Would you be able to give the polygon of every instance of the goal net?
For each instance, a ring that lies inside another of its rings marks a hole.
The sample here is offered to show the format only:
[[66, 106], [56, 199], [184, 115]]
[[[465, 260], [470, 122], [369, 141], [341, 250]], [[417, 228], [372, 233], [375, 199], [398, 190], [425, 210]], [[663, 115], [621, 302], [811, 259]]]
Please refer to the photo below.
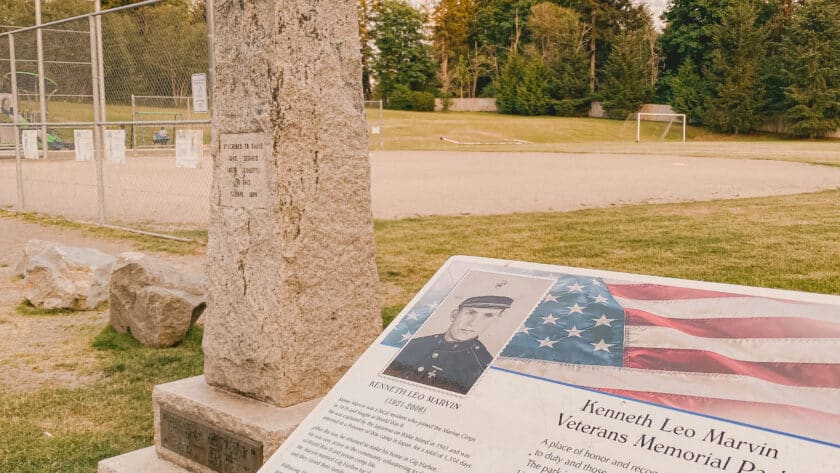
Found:
[[677, 141], [686, 142], [686, 130], [687, 120], [685, 114], [640, 112], [636, 114], [636, 134], [635, 138], [637, 143], [643, 141]]

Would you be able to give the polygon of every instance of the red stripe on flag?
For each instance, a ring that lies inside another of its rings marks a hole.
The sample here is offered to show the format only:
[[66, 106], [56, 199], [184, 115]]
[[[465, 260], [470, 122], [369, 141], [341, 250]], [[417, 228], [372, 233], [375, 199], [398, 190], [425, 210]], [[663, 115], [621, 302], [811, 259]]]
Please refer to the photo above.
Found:
[[[626, 346], [624, 356], [624, 367], [655, 370], [744, 375], [784, 385], [829, 388], [840, 388], [840, 365], [834, 364], [812, 363], [754, 362], [737, 360], [712, 352], [700, 350], [642, 348]], [[795, 344], [790, 345], [795, 348]]]
[[612, 295], [617, 297], [640, 300], [677, 300], [732, 297], [750, 297], [743, 295], [705, 290], [649, 284], [625, 284], [620, 285], [609, 285], [608, 288]]
[[[825, 441], [840, 444], [840, 415], [794, 406], [683, 395], [665, 393], [601, 388], [593, 388], [600, 391], [638, 400], [743, 422], [753, 425], [760, 425], [764, 427], [819, 439]], [[654, 425], [655, 429], [662, 425]]]
[[701, 337], [734, 339], [742, 338], [840, 338], [840, 324], [804, 318], [783, 317], [771, 318], [733, 318], [697, 319], [683, 319], [662, 317], [642, 310], [629, 308], [625, 310], [627, 326], [647, 326], [668, 327], [692, 335]]

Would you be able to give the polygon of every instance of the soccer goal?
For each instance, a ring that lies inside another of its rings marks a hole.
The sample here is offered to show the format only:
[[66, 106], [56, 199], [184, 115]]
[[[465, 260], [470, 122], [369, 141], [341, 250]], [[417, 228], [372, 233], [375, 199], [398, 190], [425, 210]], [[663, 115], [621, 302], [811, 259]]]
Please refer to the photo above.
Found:
[[666, 123], [658, 141], [663, 141], [671, 132], [675, 123], [678, 122], [678, 126], [681, 126], [682, 142], [686, 143], [686, 132], [687, 118], [685, 114], [659, 113], [653, 113], [641, 112], [636, 114], [637, 127], [636, 134], [636, 143], [641, 142], [642, 132], [642, 121]]

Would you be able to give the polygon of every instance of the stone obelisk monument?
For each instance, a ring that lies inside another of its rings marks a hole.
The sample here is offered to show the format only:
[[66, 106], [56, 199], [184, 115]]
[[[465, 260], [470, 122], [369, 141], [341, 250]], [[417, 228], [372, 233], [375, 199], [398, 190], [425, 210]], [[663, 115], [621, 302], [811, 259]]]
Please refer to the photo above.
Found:
[[207, 263], [209, 301], [204, 335], [205, 375], [155, 387], [155, 450], [145, 449], [101, 462], [99, 472], [159, 471], [217, 473], [256, 471], [328, 389], [336, 382], [381, 330], [370, 201], [370, 169], [361, 84], [361, 62], [355, 0], [215, 0], [213, 119], [214, 172]]

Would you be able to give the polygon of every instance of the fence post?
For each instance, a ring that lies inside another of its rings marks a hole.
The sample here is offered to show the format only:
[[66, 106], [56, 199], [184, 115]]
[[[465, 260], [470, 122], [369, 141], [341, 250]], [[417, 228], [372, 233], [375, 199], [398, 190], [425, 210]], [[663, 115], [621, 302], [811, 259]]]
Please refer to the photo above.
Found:
[[[103, 122], [107, 122], [107, 114], [104, 73], [104, 57], [102, 25], [102, 15], [95, 15], [96, 25], [97, 50], [98, 58], [99, 89], [100, 101], [100, 117]], [[95, 0], [95, 12], [101, 12], [101, 0]]]
[[[42, 28], [37, 28], [36, 33], [37, 63], [39, 87], [40, 115], [41, 129], [42, 153], [43, 158], [46, 159], [48, 154], [47, 121], [47, 105], [45, 89], [45, 76], [44, 63], [43, 40], [43, 35]], [[36, 25], [40, 26], [42, 22], [41, 13], [41, 0], [36, 0], [35, 7]]]
[[207, 35], [208, 55], [207, 95], [208, 107], [212, 114], [213, 87], [215, 74], [214, 53], [214, 0], [205, 0], [205, 8]]
[[12, 116], [13, 128], [15, 136], [15, 150], [16, 168], [17, 186], [18, 210], [24, 211], [25, 207], [23, 181], [21, 157], [21, 142], [20, 129], [18, 125], [18, 120], [19, 110], [15, 48], [14, 35], [10, 33], [9, 37], [10, 59], [10, 68], [12, 95]]
[[136, 151], [136, 133], [135, 112], [135, 106], [136, 108], [135, 99], [135, 95], [131, 93], [131, 149]]
[[103, 169], [104, 152], [103, 139], [103, 132], [101, 112], [99, 77], [99, 61], [97, 45], [96, 24], [96, 20], [94, 16], [89, 16], [90, 40], [90, 47], [93, 101], [94, 115], [94, 157], [96, 165], [97, 183], [98, 219], [100, 224], [106, 223]]

